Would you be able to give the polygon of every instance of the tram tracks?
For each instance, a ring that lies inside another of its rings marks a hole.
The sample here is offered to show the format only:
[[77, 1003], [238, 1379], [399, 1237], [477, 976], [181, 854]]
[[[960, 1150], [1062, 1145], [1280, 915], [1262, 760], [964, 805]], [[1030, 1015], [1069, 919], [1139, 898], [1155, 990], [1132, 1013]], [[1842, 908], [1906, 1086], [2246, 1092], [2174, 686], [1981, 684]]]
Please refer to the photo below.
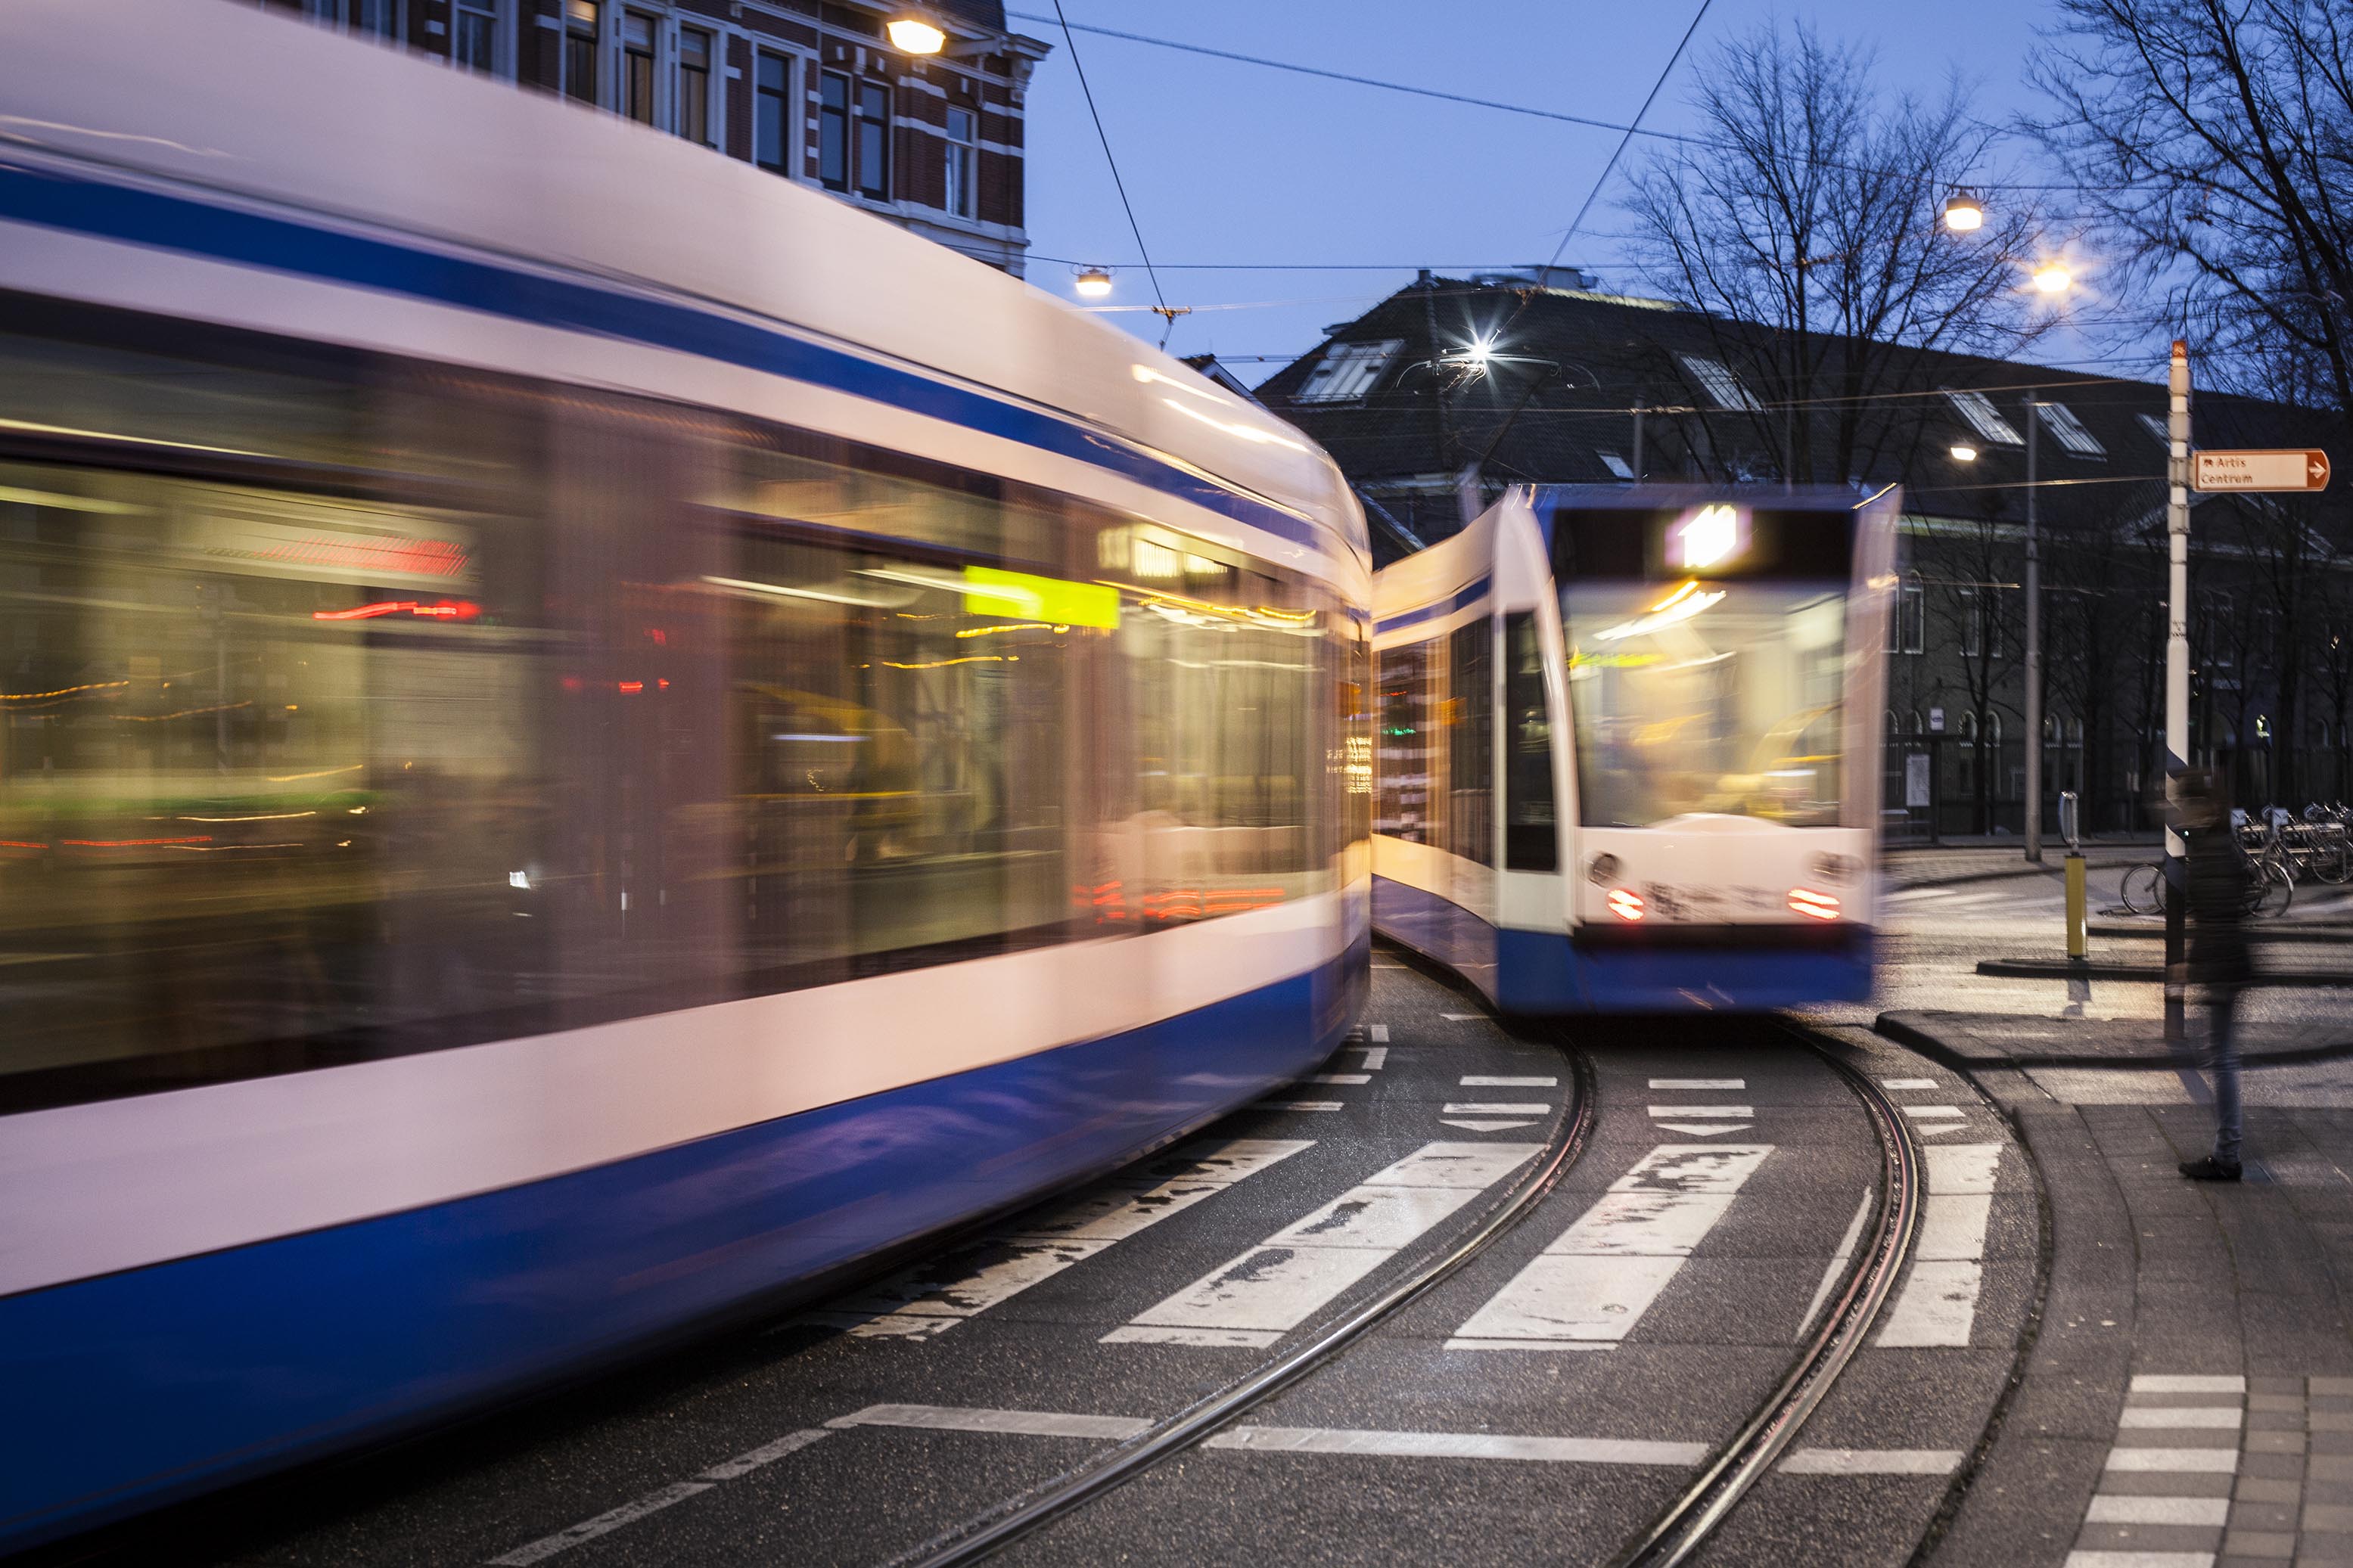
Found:
[[[1771, 1394], [1698, 1469], [1690, 1483], [1646, 1528], [1608, 1560], [1611, 1568], [1666, 1568], [1687, 1562], [1785, 1453], [1862, 1344], [1893, 1290], [1917, 1237], [1925, 1193], [1925, 1159], [1909, 1124], [1880, 1086], [1812, 1034], [1783, 1024], [1784, 1035], [1809, 1048], [1842, 1079], [1864, 1110], [1881, 1149], [1882, 1169], [1873, 1223], [1831, 1304]], [[965, 1522], [892, 1560], [889, 1568], [949, 1568], [983, 1561], [1215, 1434], [1268, 1399], [1312, 1374], [1392, 1314], [1440, 1285], [1531, 1215], [1583, 1154], [1599, 1117], [1594, 1065], [1584, 1053], [1564, 1047], [1571, 1066], [1574, 1097], [1540, 1162], [1472, 1228], [1399, 1280], [1320, 1328], [1285, 1353], [1113, 1447], [985, 1516]]]

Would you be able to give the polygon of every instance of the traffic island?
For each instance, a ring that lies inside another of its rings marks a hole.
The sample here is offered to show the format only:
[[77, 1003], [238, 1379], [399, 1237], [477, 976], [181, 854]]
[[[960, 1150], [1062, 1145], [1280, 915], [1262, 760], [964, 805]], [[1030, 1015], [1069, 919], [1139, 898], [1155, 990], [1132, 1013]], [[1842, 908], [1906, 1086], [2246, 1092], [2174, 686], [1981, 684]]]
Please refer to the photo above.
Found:
[[[1902, 1011], [1881, 1014], [1874, 1026], [1878, 1033], [1957, 1071], [1995, 1068], [2173, 1068], [2183, 1063], [2165, 1044], [2156, 1020], [2101, 1020], [1935, 1011]], [[2251, 1065], [2305, 1062], [2353, 1056], [2353, 1024], [2298, 1025], [2242, 1024], [2240, 1031], [2245, 1061]]]

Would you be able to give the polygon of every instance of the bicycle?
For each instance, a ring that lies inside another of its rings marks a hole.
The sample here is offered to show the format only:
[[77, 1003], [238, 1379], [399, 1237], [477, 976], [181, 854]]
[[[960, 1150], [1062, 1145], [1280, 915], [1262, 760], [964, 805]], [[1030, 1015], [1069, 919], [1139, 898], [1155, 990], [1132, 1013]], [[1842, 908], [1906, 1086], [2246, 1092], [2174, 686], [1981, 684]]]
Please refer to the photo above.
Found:
[[[2248, 857], [2246, 863], [2248, 880], [2242, 909], [2249, 918], [2274, 918], [2284, 914], [2292, 904], [2296, 879], [2284, 857], [2267, 852]], [[2128, 868], [2120, 882], [2120, 900], [2128, 914], [2155, 916], [2166, 914], [2169, 889], [2162, 862], [2149, 862]]]

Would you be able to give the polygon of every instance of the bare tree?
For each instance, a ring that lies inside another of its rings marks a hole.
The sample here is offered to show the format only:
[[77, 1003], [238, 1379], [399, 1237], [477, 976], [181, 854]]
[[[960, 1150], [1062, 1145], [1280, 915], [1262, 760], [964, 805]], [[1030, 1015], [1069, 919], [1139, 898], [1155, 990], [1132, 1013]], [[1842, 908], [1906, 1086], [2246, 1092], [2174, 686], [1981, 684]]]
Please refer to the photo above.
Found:
[[1883, 103], [1871, 89], [1873, 58], [1865, 50], [1826, 44], [1811, 28], [1772, 24], [1725, 44], [1698, 75], [1704, 134], [1662, 153], [1635, 175], [1627, 203], [1637, 257], [1653, 284], [1708, 311], [1718, 355], [1757, 395], [1748, 415], [1761, 450], [1776, 454], [1784, 476], [1841, 484], [1881, 457], [1908, 458], [1929, 410], [1927, 399], [1888, 404], [1889, 395], [1928, 390], [1923, 350], [2013, 355], [2047, 326], [2021, 293], [2013, 258], [2030, 249], [2042, 220], [2036, 209], [2013, 204], [1989, 215], [1989, 229], [1967, 237], [1940, 232], [1941, 204], [1987, 161], [1994, 132], [1974, 118], [1957, 83], [1931, 103], [1905, 96]]
[[[2034, 127], [2082, 183], [2085, 205], [2115, 253], [2133, 263], [2116, 297], [2157, 289], [2164, 323], [2196, 338], [2212, 374], [2248, 391], [2291, 401], [2313, 393], [2353, 421], [2353, 23], [2344, 0], [2057, 0], [2063, 19], [2031, 68], [2036, 84], [2055, 102], [2056, 113]], [[2302, 358], [2309, 364], [2311, 386], [2280, 384], [2282, 360]]]
[[1989, 507], [1984, 518], [1949, 538], [1936, 557], [1941, 574], [1925, 578], [1932, 638], [1958, 651], [1955, 663], [1969, 720], [1961, 731], [1970, 737], [1973, 764], [1969, 790], [1972, 834], [1990, 833], [2004, 748], [1993, 742], [2005, 711], [2016, 721], [2017, 710], [1999, 700], [2019, 645], [2016, 582], [2004, 575], [2017, 559], [2015, 531], [2001, 526]]

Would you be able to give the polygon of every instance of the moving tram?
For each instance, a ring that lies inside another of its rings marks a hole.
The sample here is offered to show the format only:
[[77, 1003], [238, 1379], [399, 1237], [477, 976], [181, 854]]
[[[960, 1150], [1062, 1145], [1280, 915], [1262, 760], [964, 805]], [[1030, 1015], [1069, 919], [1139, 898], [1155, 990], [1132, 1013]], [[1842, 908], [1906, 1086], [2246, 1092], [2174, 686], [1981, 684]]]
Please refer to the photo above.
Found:
[[1871, 994], [1882, 649], [1898, 495], [1649, 486], [1515, 489], [1456, 536], [1375, 574], [1374, 914], [1378, 931], [1455, 969], [1504, 1012], [1748, 1010]]
[[142, 0], [15, 0], [0, 21], [0, 1253], [1, 1554], [247, 1477], [432, 1426], [721, 1321], [784, 1310], [962, 1226], [1149, 1152], [1310, 1068], [1351, 1026], [1368, 979], [1367, 554], [1361, 514], [1331, 460], [1287, 425], [1092, 316], [809, 188], [633, 123], [241, 7]]

